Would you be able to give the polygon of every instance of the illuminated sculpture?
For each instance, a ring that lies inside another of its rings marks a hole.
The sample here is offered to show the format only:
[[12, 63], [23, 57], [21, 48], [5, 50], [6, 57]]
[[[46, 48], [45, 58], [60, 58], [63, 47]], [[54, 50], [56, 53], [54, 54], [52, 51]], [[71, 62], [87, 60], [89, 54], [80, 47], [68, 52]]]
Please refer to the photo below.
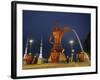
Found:
[[[62, 39], [63, 37], [65, 32], [69, 32], [71, 30], [69, 28], [65, 27], [66, 28], [55, 27], [52, 32], [52, 34], [49, 39], [49, 41], [53, 46], [52, 50], [51, 48], [51, 53], [48, 61], [51, 62], [59, 62], [66, 61], [66, 58], [64, 54], [64, 48], [62, 46], [61, 41], [62, 43]], [[52, 41], [53, 38], [53, 43]]]

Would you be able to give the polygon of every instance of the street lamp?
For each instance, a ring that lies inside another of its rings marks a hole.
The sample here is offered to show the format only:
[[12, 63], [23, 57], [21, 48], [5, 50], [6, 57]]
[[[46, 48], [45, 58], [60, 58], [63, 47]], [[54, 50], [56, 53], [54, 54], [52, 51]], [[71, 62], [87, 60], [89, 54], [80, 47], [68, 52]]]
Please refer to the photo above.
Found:
[[31, 54], [31, 48], [34, 41], [33, 39], [29, 39], [30, 50], [29, 54]]
[[32, 44], [34, 40], [32, 39], [31, 39], [28, 41]]
[[72, 40], [69, 41], [70, 45], [73, 45], [74, 41]]
[[75, 50], [73, 48], [74, 40], [70, 40], [69, 43], [71, 47], [71, 63], [73, 60], [74, 52]]

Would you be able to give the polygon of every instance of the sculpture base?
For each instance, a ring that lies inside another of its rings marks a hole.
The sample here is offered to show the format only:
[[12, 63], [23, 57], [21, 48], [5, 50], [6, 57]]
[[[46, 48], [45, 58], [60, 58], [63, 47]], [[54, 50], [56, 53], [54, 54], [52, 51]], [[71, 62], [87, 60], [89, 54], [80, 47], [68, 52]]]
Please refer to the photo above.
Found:
[[79, 62], [89, 62], [89, 60], [90, 62], [89, 57], [86, 52], [81, 52], [77, 54], [79, 55], [78, 56]]
[[58, 52], [52, 52], [48, 60], [48, 62], [55, 63], [62, 62], [66, 62], [66, 57], [64, 53]]
[[32, 64], [33, 58], [34, 57], [30, 54], [26, 54], [24, 57], [24, 64]]

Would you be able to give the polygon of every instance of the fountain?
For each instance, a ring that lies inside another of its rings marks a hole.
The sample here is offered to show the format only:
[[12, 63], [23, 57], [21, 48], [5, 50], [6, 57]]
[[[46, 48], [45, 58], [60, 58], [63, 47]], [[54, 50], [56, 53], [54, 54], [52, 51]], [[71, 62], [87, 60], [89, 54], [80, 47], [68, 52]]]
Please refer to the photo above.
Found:
[[84, 50], [80, 40], [78, 35], [76, 31], [73, 29], [72, 30], [76, 36], [77, 39], [79, 43], [81, 50], [81, 51], [78, 56], [79, 56], [79, 61], [84, 62], [89, 62], [89, 57], [85, 51]]
[[[32, 64], [33, 58], [31, 50], [32, 45], [34, 41], [35, 40], [29, 39], [28, 39], [26, 43], [25, 51], [24, 58], [24, 64]], [[28, 51], [28, 45], [30, 46], [29, 49], [29, 54]], [[29, 43], [30, 44], [28, 44], [28, 43]]]
[[[65, 32], [67, 32], [72, 31], [75, 35], [79, 43], [81, 50], [80, 55], [79, 53], [79, 58], [81, 62], [85, 62], [83, 61], [89, 62], [89, 58], [87, 54], [84, 50], [78, 35], [76, 31], [73, 29], [68, 28], [70, 27], [64, 27], [63, 29], [59, 27], [55, 27], [52, 32], [52, 35], [50, 36], [49, 41], [53, 46], [51, 50], [50, 56], [48, 61], [51, 62], [55, 62], [53, 63], [58, 62], [66, 61], [66, 58], [64, 54], [64, 48], [63, 48], [61, 43], [62, 39], [62, 37], [63, 37]], [[54, 39], [54, 42], [52, 42], [52, 39]]]

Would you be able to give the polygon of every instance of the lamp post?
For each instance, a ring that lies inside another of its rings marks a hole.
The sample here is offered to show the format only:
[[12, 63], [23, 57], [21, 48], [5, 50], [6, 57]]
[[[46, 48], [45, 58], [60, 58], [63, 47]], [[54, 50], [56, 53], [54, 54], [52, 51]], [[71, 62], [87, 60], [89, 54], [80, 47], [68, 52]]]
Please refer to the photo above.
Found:
[[31, 56], [31, 48], [34, 41], [33, 39], [29, 39], [29, 44], [30, 46], [29, 53]]
[[71, 47], [71, 63], [73, 60], [74, 52], [75, 50], [73, 48], [74, 41], [72, 40], [70, 40], [69, 43]]

